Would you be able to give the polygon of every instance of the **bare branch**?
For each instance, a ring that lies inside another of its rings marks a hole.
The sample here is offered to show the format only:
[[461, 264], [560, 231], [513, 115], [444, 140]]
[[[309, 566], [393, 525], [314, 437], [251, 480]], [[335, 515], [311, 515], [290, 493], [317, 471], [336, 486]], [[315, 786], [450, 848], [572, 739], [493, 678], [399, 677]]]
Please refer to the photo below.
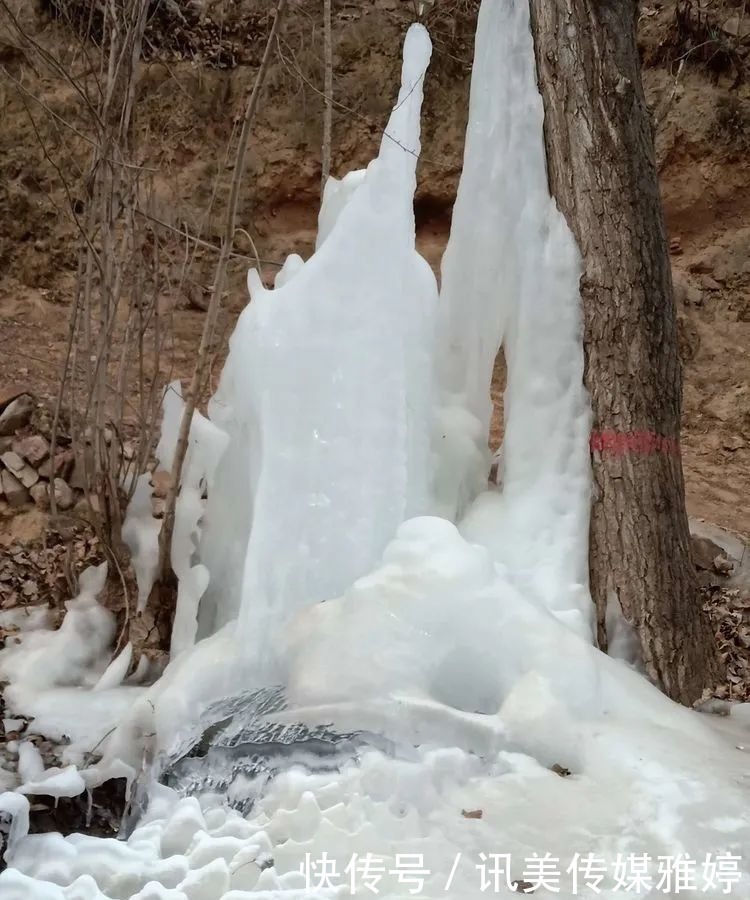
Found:
[[197, 361], [185, 401], [185, 407], [178, 436], [167, 497], [164, 521], [160, 534], [159, 563], [160, 580], [165, 583], [170, 571], [170, 554], [175, 514], [175, 509], [182, 469], [187, 451], [191, 424], [198, 399], [203, 388], [210, 348], [220, 308], [226, 274], [227, 262], [233, 246], [240, 189], [244, 170], [246, 150], [273, 49], [276, 42], [287, 0], [278, 0], [274, 20], [269, 34], [264, 53], [246, 109], [237, 149], [224, 235], [210, 302], [202, 334]]
[[333, 93], [332, 72], [333, 68], [332, 55], [332, 25], [331, 0], [323, 0], [324, 16], [324, 100], [323, 137], [321, 174], [321, 199], [327, 181], [330, 175], [331, 163]]

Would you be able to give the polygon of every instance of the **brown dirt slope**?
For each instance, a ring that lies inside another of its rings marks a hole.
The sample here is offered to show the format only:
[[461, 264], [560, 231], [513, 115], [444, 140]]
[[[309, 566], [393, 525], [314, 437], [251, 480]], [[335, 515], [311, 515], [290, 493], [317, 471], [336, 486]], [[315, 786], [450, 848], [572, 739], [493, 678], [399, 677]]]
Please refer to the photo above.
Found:
[[[672, 240], [685, 369], [684, 449], [690, 513], [750, 534], [750, 254], [750, 93], [747, 81], [750, 14], [741, 0], [710, 0], [700, 3], [666, 1], [642, 5], [641, 34], [646, 89], [653, 109], [665, 209]], [[43, 398], [52, 396], [64, 348], [76, 261], [75, 230], [69, 208], [85, 199], [86, 111], [67, 79], [34, 66], [24, 38], [6, 16], [0, 23], [0, 383], [22, 384]], [[181, 265], [183, 246], [174, 229], [186, 228], [209, 243], [218, 244], [228, 180], [222, 164], [262, 50], [269, 14], [268, 0], [196, 2], [177, 19], [154, 20], [148, 33], [148, 56], [136, 108], [138, 160], [149, 171], [149, 207], [173, 242], [174, 267]], [[314, 237], [320, 174], [322, 28], [317, 0], [293, 0], [250, 149], [239, 219], [258, 244], [267, 280], [287, 252], [309, 253]], [[402, 35], [415, 10], [411, 0], [335, 0], [335, 114], [333, 172], [339, 175], [370, 160], [394, 97]], [[447, 235], [460, 166], [477, 0], [436, 3], [427, 16], [436, 47], [427, 92], [417, 214], [420, 246], [436, 267]], [[12, 1], [22, 30], [86, 82], [88, 57], [66, 20], [54, 16], [55, 2]], [[188, 371], [204, 316], [191, 298], [210, 283], [215, 254], [201, 246], [189, 282], [163, 299], [174, 312], [174, 361], [177, 374]], [[234, 263], [224, 328], [229, 326], [244, 302], [244, 260]], [[239, 251], [251, 254], [240, 233]]]

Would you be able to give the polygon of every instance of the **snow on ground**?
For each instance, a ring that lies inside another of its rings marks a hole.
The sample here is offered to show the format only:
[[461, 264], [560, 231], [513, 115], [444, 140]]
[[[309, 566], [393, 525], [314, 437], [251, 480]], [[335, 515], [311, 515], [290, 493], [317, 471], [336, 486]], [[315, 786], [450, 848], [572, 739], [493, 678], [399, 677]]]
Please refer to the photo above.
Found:
[[[694, 771], [682, 769], [683, 754], [670, 759], [674, 744], [665, 734], [665, 763], [642, 758], [643, 746], [632, 742], [632, 729], [593, 734], [591, 764], [585, 774], [558, 775], [522, 753], [501, 752], [489, 763], [457, 749], [422, 750], [404, 761], [371, 750], [336, 774], [313, 775], [294, 767], [266, 785], [248, 785], [261, 795], [251, 815], [245, 819], [212, 796], [177, 801], [166, 792], [154, 798], [150, 814], [125, 843], [82, 836], [36, 835], [22, 840], [13, 856], [14, 869], [0, 875], [2, 900], [124, 898], [184, 900], [241, 900], [319, 896], [308, 887], [327, 897], [351, 895], [352, 878], [356, 896], [510, 897], [512, 881], [543, 882], [534, 897], [719, 897], [728, 887], [737, 897], [748, 897], [748, 873], [739, 874], [736, 856], [745, 848], [737, 830], [746, 815], [739, 797], [731, 809], [723, 807], [712, 776], [697, 781]], [[650, 882], [655, 890], [632, 890], [640, 875], [642, 887]], [[716, 756], [707, 751], [705, 766], [716, 766]]]
[[[582, 382], [577, 250], [546, 189], [541, 121], [526, 0], [484, 0], [480, 16], [465, 163], [438, 308], [434, 279], [414, 249], [413, 203], [422, 88], [431, 47], [424, 28], [413, 26], [406, 39], [402, 89], [378, 157], [366, 170], [327, 186], [317, 251], [308, 262], [291, 256], [271, 292], [249, 277], [253, 300], [238, 325], [210, 418], [197, 420], [173, 557], [182, 584], [171, 664], [152, 688], [122, 685], [129, 651], [109, 662], [113, 624], [87, 579], [58, 633], [40, 623], [0, 657], [9, 712], [36, 716], [35, 727], [74, 738], [66, 762], [76, 763], [109, 723], [119, 721], [96, 767], [46, 771], [31, 745], [20, 744], [22, 790], [0, 795], [0, 809], [12, 818], [7, 870], [0, 875], [1, 900], [237, 900], [343, 896], [508, 897], [522, 881], [539, 897], [750, 897], [749, 720], [745, 709], [722, 721], [674, 705], [625, 662], [603, 655], [592, 645], [586, 572], [589, 414]], [[267, 719], [360, 732], [365, 744], [331, 772], [314, 772], [310, 752], [291, 753], [274, 776], [237, 776], [224, 794], [185, 797], [152, 782], [147, 812], [126, 841], [28, 833], [28, 793], [41, 790], [61, 796], [119, 774], [148, 785], [149, 764], [176, 745], [207, 704], [249, 688], [283, 685], [287, 706]], [[509, 363], [502, 491], [486, 492], [489, 378], [501, 340]], [[131, 522], [142, 596], [152, 575], [155, 536], [135, 507]], [[176, 394], [169, 399], [162, 448], [167, 455], [180, 409]], [[227, 800], [254, 800], [246, 817], [226, 805]]]
[[0, 680], [10, 682], [4, 693], [6, 708], [35, 720], [35, 732], [65, 745], [61, 752], [64, 763], [80, 765], [91, 749], [114, 731], [144, 688], [120, 685], [126, 673], [121, 663], [127, 660], [127, 647], [118, 660], [110, 661], [111, 646], [115, 635], [115, 616], [98, 604], [97, 598], [103, 587], [107, 568], [105, 563], [83, 573], [80, 579], [79, 595], [67, 603], [67, 611], [59, 630], [50, 630], [45, 609], [27, 617], [19, 610], [10, 611], [21, 615], [3, 622], [21, 628], [16, 642], [10, 643], [0, 653]]

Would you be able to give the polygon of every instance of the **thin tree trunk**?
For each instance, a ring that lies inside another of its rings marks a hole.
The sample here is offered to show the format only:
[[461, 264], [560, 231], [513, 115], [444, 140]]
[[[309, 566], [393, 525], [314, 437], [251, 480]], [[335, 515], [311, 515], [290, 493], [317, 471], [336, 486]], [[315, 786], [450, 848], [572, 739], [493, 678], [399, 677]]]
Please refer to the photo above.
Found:
[[211, 296], [204, 324], [195, 367], [185, 400], [185, 407], [180, 426], [165, 507], [165, 514], [159, 542], [159, 580], [163, 583], [167, 581], [170, 571], [170, 554], [177, 498], [182, 470], [188, 447], [190, 429], [196, 405], [204, 385], [208, 362], [210, 345], [213, 338], [226, 278], [227, 262], [232, 252], [240, 190], [244, 169], [247, 143], [254, 121], [261, 92], [279, 30], [287, 0], [278, 0], [274, 21], [270, 31], [264, 53], [246, 109], [237, 149], [223, 238]]
[[545, 107], [545, 137], [550, 188], [576, 237], [585, 262], [581, 283], [586, 359], [585, 378], [593, 406], [592, 460], [594, 483], [590, 553], [591, 589], [596, 604], [600, 647], [607, 649], [607, 609], [618, 606], [637, 634], [646, 671], [672, 698], [691, 704], [715, 681], [718, 665], [693, 568], [680, 451], [681, 376], [669, 256], [658, 185], [652, 128], [642, 86], [636, 39], [637, 3], [632, 0], [530, 0], [540, 89]]
[[333, 93], [332, 74], [333, 69], [332, 56], [332, 25], [331, 0], [323, 0], [324, 18], [324, 98], [325, 102], [323, 124], [321, 191], [321, 197], [330, 174], [331, 162]]

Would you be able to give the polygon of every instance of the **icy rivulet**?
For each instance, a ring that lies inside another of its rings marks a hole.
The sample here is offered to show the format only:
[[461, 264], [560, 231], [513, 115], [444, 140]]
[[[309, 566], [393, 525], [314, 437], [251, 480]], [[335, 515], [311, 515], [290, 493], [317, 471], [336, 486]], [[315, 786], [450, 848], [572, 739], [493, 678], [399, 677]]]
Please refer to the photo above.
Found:
[[[204, 565], [211, 579], [201, 609], [201, 642], [177, 654], [162, 679], [139, 700], [109, 745], [105, 771], [119, 758], [137, 766], [145, 737], [156, 734], [151, 751], [165, 751], [204, 703], [270, 676], [285, 684], [289, 707], [274, 719], [370, 732], [395, 752], [362, 751], [335, 773], [312, 774], [302, 757], [271, 780], [235, 780], [228, 795], [257, 799], [248, 817], [227, 809], [219, 796], [181, 798], [155, 784], [146, 817], [125, 844], [80, 836], [23, 835], [23, 804], [12, 794], [5, 807], [17, 813], [10, 869], [0, 876], [2, 900], [237, 900], [348, 895], [351, 855], [372, 853], [382, 861], [379, 896], [515, 896], [510, 887], [534, 853], [557, 860], [558, 889], [539, 887], [538, 897], [622, 897], [614, 876], [618, 855], [649, 855], [650, 896], [718, 897], [722, 889], [658, 890], [658, 857], [744, 852], [750, 843], [746, 766], [734, 720], [718, 733], [699, 715], [675, 706], [629, 667], [600, 653], [591, 645], [585, 570], [588, 492], [587, 407], [581, 383], [577, 250], [546, 189], [542, 126], [526, 0], [484, 0], [479, 19], [466, 156], [438, 306], [433, 278], [414, 248], [413, 201], [422, 83], [429, 55], [428, 35], [415, 25], [407, 36], [402, 90], [378, 158], [368, 169], [327, 186], [317, 251], [306, 263], [292, 256], [270, 292], [251, 275], [253, 301], [237, 327], [219, 392], [194, 436], [191, 503], [178, 554], [191, 587], [180, 606], [180, 648], [191, 645]], [[509, 366], [502, 492], [486, 492], [489, 379], [501, 339]], [[574, 855], [595, 854], [608, 871], [598, 891], [575, 885]], [[306, 890], [304, 865], [326, 853], [335, 863], [334, 887]], [[505, 877], [481, 890], [481, 854], [511, 854]], [[423, 854], [422, 889], [399, 877], [398, 854]], [[212, 483], [197, 563], [192, 560], [203, 477]], [[742, 860], [733, 893], [748, 896], [750, 873]]]

